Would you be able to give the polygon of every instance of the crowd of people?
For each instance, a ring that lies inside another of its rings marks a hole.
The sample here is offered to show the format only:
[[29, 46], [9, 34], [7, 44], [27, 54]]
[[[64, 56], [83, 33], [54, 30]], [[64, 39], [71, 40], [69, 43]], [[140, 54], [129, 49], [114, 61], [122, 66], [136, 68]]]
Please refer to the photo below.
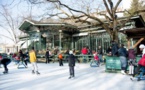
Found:
[[[121, 64], [121, 72], [122, 74], [126, 74], [128, 66], [129, 66], [129, 70], [128, 74], [132, 75], [134, 77], [139, 72], [140, 68], [145, 66], [144, 63], [145, 65], [145, 47], [142, 43], [139, 47], [142, 52], [143, 50], [142, 58], [137, 65], [136, 58], [136, 53], [132, 46], [127, 52], [127, 50], [122, 43], [119, 47], [117, 43], [113, 41], [111, 46], [106, 50], [107, 55], [110, 56], [119, 56]], [[36, 50], [35, 52], [34, 48], [33, 46], [29, 52], [27, 50], [24, 54], [21, 49], [16, 55], [16, 53], [12, 55], [12, 58], [15, 63], [16, 64], [17, 64], [21, 61], [23, 61], [26, 67], [28, 67], [27, 63], [30, 62], [32, 66], [32, 74], [37, 73], [35, 74], [40, 74], [40, 71], [39, 73], [37, 63], [37, 59]], [[65, 59], [69, 62], [68, 63], [70, 74], [70, 75], [69, 79], [75, 77], [74, 70], [75, 62], [78, 60], [75, 55], [76, 55], [76, 51], [74, 50], [69, 50], [69, 49], [64, 52], [65, 53], [60, 52], [58, 48], [56, 48], [55, 50], [54, 48], [53, 55], [57, 56], [59, 62], [59, 66], [63, 66], [63, 61], [64, 57], [63, 54], [67, 55]], [[85, 57], [88, 55], [93, 55], [94, 58], [93, 59], [98, 67], [101, 62], [104, 62], [104, 58], [103, 57], [104, 53], [102, 47], [100, 46], [95, 50], [91, 50], [86, 46], [84, 46], [81, 51], [81, 55], [82, 55], [84, 61], [86, 61], [87, 58]], [[2, 58], [0, 54], [0, 57], [1, 64], [5, 65], [4, 66], [4, 72], [2, 73], [8, 73], [8, 69], [7, 66], [11, 61], [10, 59], [3, 57]], [[48, 64], [50, 62], [50, 58], [52, 55], [52, 52], [48, 49], [47, 49], [45, 54], [46, 62], [44, 63]], [[1, 59], [5, 59], [3, 60], [1, 60]], [[143, 58], [144, 60], [142, 60]]]

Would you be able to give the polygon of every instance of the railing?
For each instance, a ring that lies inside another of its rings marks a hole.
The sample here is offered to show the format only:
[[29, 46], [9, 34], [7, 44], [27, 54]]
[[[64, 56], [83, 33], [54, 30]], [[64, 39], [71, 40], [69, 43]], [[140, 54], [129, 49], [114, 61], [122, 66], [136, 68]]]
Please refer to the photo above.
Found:
[[[75, 55], [76, 58], [78, 62], [82, 62], [86, 63], [91, 61], [93, 59], [93, 55]], [[52, 61], [53, 62], [59, 61], [58, 60], [58, 55], [54, 55], [50, 56], [50, 58]], [[45, 55], [37, 55], [38, 61], [42, 61], [46, 60], [45, 57]], [[63, 61], [67, 62], [67, 59], [68, 55], [63, 55]]]

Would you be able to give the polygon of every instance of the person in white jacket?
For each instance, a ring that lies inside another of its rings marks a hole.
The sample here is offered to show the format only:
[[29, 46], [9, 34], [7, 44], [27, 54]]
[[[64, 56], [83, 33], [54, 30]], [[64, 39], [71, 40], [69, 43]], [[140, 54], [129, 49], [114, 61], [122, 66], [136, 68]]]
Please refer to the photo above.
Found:
[[142, 57], [145, 53], [145, 45], [144, 44], [140, 44], [140, 46], [139, 47], [142, 52]]

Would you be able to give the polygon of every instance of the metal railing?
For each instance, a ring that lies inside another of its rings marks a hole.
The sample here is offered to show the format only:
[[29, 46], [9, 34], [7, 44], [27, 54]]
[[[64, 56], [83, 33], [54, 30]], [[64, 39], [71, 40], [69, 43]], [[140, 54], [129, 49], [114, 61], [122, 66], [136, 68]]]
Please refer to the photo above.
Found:
[[[91, 61], [92, 60], [94, 56], [92, 55], [75, 55], [76, 58], [78, 62], [82, 62], [86, 63]], [[53, 55], [49, 57], [52, 61], [53, 62], [59, 61], [58, 60], [58, 55]], [[39, 55], [41, 54], [37, 55], [37, 57], [40, 61], [40, 59], [44, 59], [45, 61], [45, 55]], [[63, 61], [66, 61], [67, 62], [68, 55], [63, 55]]]

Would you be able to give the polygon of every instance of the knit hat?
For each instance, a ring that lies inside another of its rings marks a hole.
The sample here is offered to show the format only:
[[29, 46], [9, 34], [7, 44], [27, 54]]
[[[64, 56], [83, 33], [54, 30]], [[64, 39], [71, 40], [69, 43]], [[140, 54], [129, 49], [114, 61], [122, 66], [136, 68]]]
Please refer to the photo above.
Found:
[[73, 54], [73, 51], [69, 51], [69, 54]]
[[142, 44], [138, 47], [141, 48], [145, 48], [145, 45], [143, 44]]

